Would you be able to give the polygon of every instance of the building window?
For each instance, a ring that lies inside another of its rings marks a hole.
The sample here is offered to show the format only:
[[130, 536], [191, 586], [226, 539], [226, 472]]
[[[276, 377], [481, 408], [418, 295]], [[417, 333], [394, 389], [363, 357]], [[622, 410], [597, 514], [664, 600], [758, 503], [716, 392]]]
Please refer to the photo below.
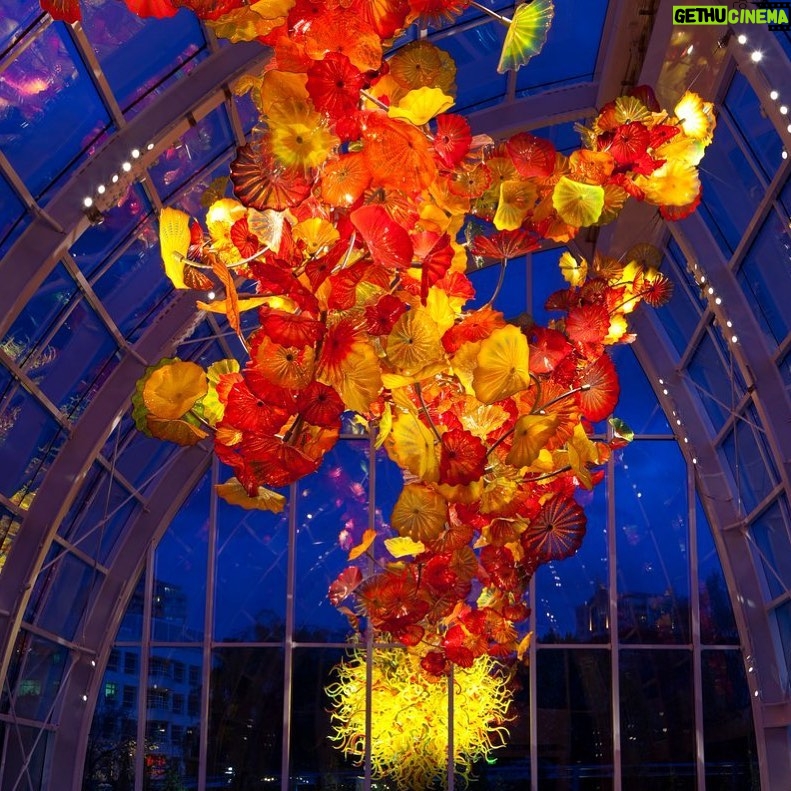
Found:
[[124, 673], [128, 675], [133, 675], [137, 673], [138, 667], [138, 657], [136, 653], [128, 652], [124, 656]]
[[196, 666], [192, 665], [189, 668], [189, 683], [191, 687], [199, 686], [200, 682], [200, 668]]
[[154, 688], [156, 689], [149, 689], [147, 693], [147, 707], [151, 709], [167, 710], [170, 695], [168, 690]]
[[137, 688], [126, 684], [123, 689], [123, 706], [126, 708], [133, 708], [136, 706]]
[[114, 682], [106, 682], [104, 686], [104, 695], [106, 700], [113, 701], [117, 700], [118, 694], [118, 685]]
[[175, 660], [172, 664], [172, 669], [173, 677], [174, 681], [179, 682], [183, 682], [185, 678], [185, 667], [184, 663]]
[[169, 670], [170, 664], [167, 659], [160, 657], [151, 657], [149, 667], [149, 676], [156, 676], [165, 677], [169, 676]]
[[41, 682], [36, 679], [23, 679], [20, 683], [18, 689], [18, 696], [37, 696], [41, 694]]
[[107, 669], [113, 671], [117, 671], [119, 667], [119, 660], [120, 658], [118, 649], [115, 648], [111, 650], [108, 658]]
[[180, 694], [174, 694], [172, 701], [172, 711], [179, 714], [184, 712], [184, 696]]

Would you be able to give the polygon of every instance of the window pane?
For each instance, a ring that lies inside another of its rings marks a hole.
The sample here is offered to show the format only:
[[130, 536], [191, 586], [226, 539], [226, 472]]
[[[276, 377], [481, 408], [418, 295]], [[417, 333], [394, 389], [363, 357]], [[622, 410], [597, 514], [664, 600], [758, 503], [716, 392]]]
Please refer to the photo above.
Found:
[[694, 791], [696, 769], [694, 755], [694, 727], [691, 653], [686, 650], [624, 650], [620, 652], [620, 698], [622, 771], [624, 788], [653, 791]]
[[[617, 371], [621, 389], [620, 398], [614, 411], [614, 415], [625, 421], [636, 434], [672, 434], [672, 430], [659, 403], [655, 392], [638, 360], [631, 344], [620, 344], [613, 347], [610, 352]], [[645, 350], [649, 356], [651, 350]]]
[[[219, 499], [217, 505], [217, 548], [214, 626], [215, 639], [227, 641], [260, 642], [284, 639], [287, 559], [289, 535], [288, 518], [291, 503], [279, 514], [238, 508]], [[230, 476], [223, 472], [221, 481]], [[288, 497], [288, 490], [280, 492]]]
[[539, 776], [539, 787], [549, 789], [571, 788], [604, 790], [612, 788], [613, 760], [610, 653], [603, 650], [547, 650], [537, 652], [537, 717]]
[[609, 594], [608, 589], [606, 482], [602, 482], [591, 492], [581, 491], [576, 499], [584, 507], [588, 522], [582, 546], [573, 557], [540, 566], [536, 573], [536, 628], [539, 641], [548, 643], [567, 642], [607, 642], [610, 638]]
[[698, 566], [697, 579], [699, 588], [701, 641], [705, 644], [739, 644], [739, 638], [730, 595], [720, 559], [713, 540], [712, 531], [700, 501], [696, 495], [696, 527], [698, 558]]
[[675, 441], [645, 441], [636, 442], [625, 450], [615, 472], [616, 532], [618, 583], [618, 628], [621, 641], [643, 643], [689, 643], [689, 534], [686, 466]]
[[784, 494], [769, 508], [760, 515], [751, 526], [751, 532], [755, 545], [756, 562], [763, 571], [768, 598], [776, 598], [791, 588], [791, 520], [786, 496]]
[[767, 496], [778, 481], [778, 476], [774, 468], [771, 452], [767, 446], [760, 419], [754, 408], [747, 408], [735, 423], [733, 429], [724, 438], [721, 449], [721, 453], [730, 469], [740, 498], [740, 503], [744, 513], [748, 514]]
[[665, 329], [679, 356], [684, 353], [696, 328], [702, 314], [702, 305], [698, 298], [700, 289], [689, 282], [691, 278], [686, 271], [682, 258], [677, 259], [669, 254], [662, 265], [662, 272], [671, 279], [674, 286], [671, 298], [668, 303], [656, 309], [655, 314], [658, 320]]
[[760, 788], [757, 752], [750, 697], [742, 657], [740, 651], [715, 651], [707, 650], [702, 652], [702, 675], [705, 767], [707, 788], [729, 790]]
[[157, 547], [155, 555], [155, 570], [152, 635], [155, 640], [172, 641], [194, 641], [203, 639], [204, 623], [208, 533], [209, 501], [213, 495], [210, 473], [206, 473], [179, 511]]
[[738, 129], [761, 166], [766, 177], [769, 181], [774, 177], [781, 165], [782, 142], [771, 120], [764, 111], [759, 98], [745, 76], [737, 70], [734, 75], [724, 102], [725, 107], [730, 113]]
[[[699, 211], [720, 247], [725, 257], [729, 258], [738, 245], [764, 194], [764, 187], [739, 147], [732, 133], [724, 119], [720, 119], [715, 131], [713, 143], [706, 149], [706, 163], [700, 170], [700, 178], [702, 186], [702, 199]], [[739, 194], [739, 200], [733, 200], [735, 194]]]
[[770, 349], [774, 349], [786, 336], [791, 328], [791, 316], [788, 310], [788, 305], [791, 298], [791, 238], [788, 227], [788, 215], [783, 219], [778, 208], [769, 212], [738, 273], [738, 279], [744, 293], [765, 334]]

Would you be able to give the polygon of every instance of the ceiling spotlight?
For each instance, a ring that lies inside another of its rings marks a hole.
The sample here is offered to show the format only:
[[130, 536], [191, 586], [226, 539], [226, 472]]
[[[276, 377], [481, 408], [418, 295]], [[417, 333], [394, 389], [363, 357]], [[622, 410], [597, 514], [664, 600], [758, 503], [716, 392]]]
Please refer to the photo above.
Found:
[[757, 63], [761, 61], [763, 56], [762, 52], [756, 50], [751, 53], [750, 57], [753, 62]]
[[83, 201], [83, 206], [86, 208], [90, 208], [93, 204], [93, 199], [90, 197], [85, 197]]
[[783, 150], [781, 155], [782, 159], [787, 159], [788, 157], [788, 152], [785, 150]]
[[102, 184], [97, 187], [97, 192], [100, 196], [106, 192], [106, 186]]
[[114, 184], [118, 182], [119, 181], [119, 177], [117, 174], [113, 174], [113, 175], [111, 178], [112, 183]]
[[124, 172], [130, 172], [132, 167], [131, 162], [130, 164], [128, 161], [123, 163], [121, 167]]
[[140, 157], [140, 150], [136, 148], [135, 148], [130, 152], [132, 159], [136, 159]]
[[740, 34], [737, 38], [738, 43], [743, 45], [747, 42], [747, 38], [745, 34]]
[[779, 98], [779, 94], [777, 90], [772, 90], [770, 93], [770, 99], [774, 101], [775, 101]]
[[207, 298], [210, 300], [214, 300], [216, 297], [216, 293], [213, 291], [209, 291], [207, 294]]
[[153, 143], [149, 143], [147, 146], [147, 150], [153, 150], [154, 146], [154, 144]]
[[736, 335], [732, 335], [731, 337], [731, 341], [734, 343], [736, 343], [738, 341], [738, 337]]
[[785, 105], [781, 105], [779, 109], [780, 113], [784, 115], [788, 114], [788, 107]]

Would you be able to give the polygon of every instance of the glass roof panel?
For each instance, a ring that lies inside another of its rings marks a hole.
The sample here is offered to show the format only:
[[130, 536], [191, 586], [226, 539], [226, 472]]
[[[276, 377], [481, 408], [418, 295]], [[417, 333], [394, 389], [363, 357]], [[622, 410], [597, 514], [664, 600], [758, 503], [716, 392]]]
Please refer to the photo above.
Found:
[[5, 178], [0, 173], [0, 258], [4, 255], [23, 229], [25, 224], [19, 221], [25, 217], [26, 212], [24, 204]]
[[221, 105], [191, 128], [175, 145], [163, 152], [149, 170], [151, 180], [162, 199], [166, 200], [200, 171], [229, 149], [234, 143], [232, 128], [224, 105]]
[[704, 644], [739, 644], [739, 635], [734, 616], [732, 603], [720, 558], [715, 546], [710, 525], [698, 496], [695, 497], [695, 511], [698, 563], [697, 576], [700, 593], [700, 623], [701, 639]]
[[627, 344], [619, 344], [612, 347], [609, 353], [615, 364], [621, 386], [621, 395], [615, 410], [615, 415], [626, 422], [636, 434], [671, 434], [672, 430], [663, 410], [659, 404], [654, 390], [644, 372], [631, 346]]
[[0, 414], [7, 416], [10, 423], [0, 444], [0, 468], [4, 472], [0, 478], [0, 493], [11, 499], [21, 490], [36, 491], [44, 474], [67, 437], [58, 422], [35, 397], [24, 390], [19, 386], [9, 388], [0, 406]]
[[655, 316], [668, 335], [679, 356], [683, 354], [688, 345], [702, 314], [699, 288], [692, 289], [683, 262], [683, 256], [677, 246], [675, 245], [676, 252], [682, 257], [679, 261], [669, 250], [660, 270], [672, 281], [674, 287], [671, 299], [664, 305], [655, 310]]
[[5, 154], [34, 197], [38, 198], [51, 189], [60, 176], [84, 160], [92, 148], [96, 147], [111, 129], [110, 117], [63, 23], [56, 23], [51, 25], [11, 63], [0, 82], [0, 136]]
[[457, 102], [450, 111], [457, 113], [481, 107], [505, 97], [507, 86], [507, 76], [497, 74], [496, 70], [500, 55], [505, 28], [497, 22], [482, 24], [462, 36], [450, 36], [434, 42], [452, 56], [457, 66], [457, 84], [464, 85], [464, 89], [457, 97]]
[[576, 120], [564, 123], [551, 125], [537, 129], [531, 130], [531, 134], [548, 140], [553, 143], [557, 151], [567, 154], [580, 148], [581, 142], [580, 134], [576, 129]]
[[603, 26], [609, 0], [589, 0], [585, 3], [555, 3], [555, 13], [549, 37], [541, 52], [529, 61], [529, 65], [517, 72], [517, 95], [524, 95], [577, 82], [590, 82], [593, 78]]
[[129, 12], [124, 5], [113, 0], [103, 0], [97, 3], [84, 4], [83, 25], [89, 40], [97, 54], [99, 62], [119, 105], [124, 112], [132, 108], [132, 114], [141, 108], [132, 106], [153, 89], [163, 90], [176, 76], [179, 67], [193, 58], [198, 51], [207, 46], [197, 18], [186, 10], [179, 11], [174, 17], [163, 19], [143, 19]]
[[29, 29], [37, 22], [40, 17], [44, 16], [39, 5], [25, 0], [3, 0], [2, 7], [2, 15], [0, 15], [0, 57], [20, 39], [24, 36]]
[[26, 366], [31, 373], [38, 366], [44, 366], [49, 362], [52, 355], [48, 348], [42, 349], [32, 362], [30, 359], [47, 331], [61, 313], [65, 310], [77, 291], [77, 285], [62, 264], [58, 264], [22, 310], [2, 341], [2, 349], [21, 366]]
[[[724, 115], [715, 130], [713, 143], [706, 149], [706, 162], [699, 172], [702, 188], [701, 215], [717, 241], [727, 259], [736, 248], [764, 193], [764, 187], [737, 141]], [[738, 192], [740, 200], [733, 200], [734, 191]]]
[[60, 527], [58, 534], [85, 553], [105, 564], [116, 542], [122, 534], [129, 521], [137, 515], [141, 507], [139, 501], [117, 482], [111, 478], [110, 473], [97, 463], [93, 464], [86, 478], [86, 482]]
[[791, 301], [791, 234], [788, 227], [788, 218], [782, 219], [779, 206], [771, 211], [762, 225], [738, 272], [738, 280], [771, 348], [782, 342], [791, 329], [791, 313], [788, 308]]
[[96, 384], [97, 377], [106, 378], [119, 360], [110, 361], [118, 350], [117, 343], [101, 319], [84, 298], [73, 303], [65, 319], [47, 345], [47, 351], [52, 355], [40, 384], [42, 390], [59, 409], [75, 420], [87, 404], [83, 402]]
[[791, 587], [791, 519], [787, 497], [783, 495], [755, 520], [751, 527], [751, 533], [754, 540], [761, 566], [764, 572], [768, 598], [776, 598], [787, 592]]
[[119, 203], [104, 213], [104, 219], [102, 223], [89, 226], [71, 248], [70, 253], [86, 278], [92, 280], [96, 272], [118, 247], [152, 210], [151, 205], [139, 184], [130, 189]]
[[736, 70], [725, 98], [724, 105], [731, 115], [739, 131], [760, 164], [766, 177], [771, 180], [782, 163], [783, 143], [771, 120], [763, 110], [760, 100], [746, 77]]
[[162, 263], [158, 242], [158, 219], [151, 214], [139, 228], [135, 239], [114, 262], [112, 266], [94, 283], [94, 290], [125, 338], [131, 337], [134, 330], [140, 327], [155, 306], [174, 292], [171, 282], [162, 276]]

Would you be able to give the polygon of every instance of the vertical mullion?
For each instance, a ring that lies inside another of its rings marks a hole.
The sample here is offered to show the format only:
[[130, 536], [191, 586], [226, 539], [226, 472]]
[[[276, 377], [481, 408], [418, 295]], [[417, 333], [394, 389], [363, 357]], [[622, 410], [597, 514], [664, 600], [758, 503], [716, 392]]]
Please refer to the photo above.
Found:
[[204, 631], [202, 645], [202, 664], [201, 717], [199, 736], [198, 791], [205, 791], [207, 774], [208, 744], [208, 734], [210, 699], [211, 667], [213, 640], [214, 596], [216, 573], [217, 521], [217, 503], [216, 486], [218, 482], [219, 466], [216, 456], [212, 461], [208, 539], [204, 623]]
[[294, 598], [296, 573], [297, 529], [297, 504], [298, 491], [296, 482], [289, 485], [288, 524], [289, 535], [288, 544], [287, 579], [284, 646], [284, 685], [282, 729], [281, 776], [281, 791], [289, 791], [291, 724], [292, 687], [294, 636]]
[[697, 530], [695, 500], [695, 482], [691, 466], [687, 464], [687, 489], [689, 537], [688, 535], [690, 578], [691, 635], [693, 658], [693, 699], [695, 732], [697, 789], [706, 788], [705, 769], [705, 749], [702, 692], [702, 652], [700, 628], [700, 594], [697, 582], [698, 558]]
[[152, 607], [155, 571], [155, 548], [153, 543], [148, 545], [145, 572], [145, 582], [139, 669], [140, 677], [138, 692], [138, 716], [136, 737], [137, 741], [137, 748], [135, 752], [135, 770], [134, 791], [142, 791], [145, 771], [145, 734], [147, 714], [147, 696], [149, 655], [151, 643], [152, 617]]
[[620, 697], [619, 674], [620, 641], [618, 630], [617, 564], [616, 547], [617, 540], [615, 496], [615, 460], [611, 457], [607, 463], [607, 531], [608, 553], [609, 621], [611, 664], [611, 695], [613, 742], [613, 791], [622, 791]]

